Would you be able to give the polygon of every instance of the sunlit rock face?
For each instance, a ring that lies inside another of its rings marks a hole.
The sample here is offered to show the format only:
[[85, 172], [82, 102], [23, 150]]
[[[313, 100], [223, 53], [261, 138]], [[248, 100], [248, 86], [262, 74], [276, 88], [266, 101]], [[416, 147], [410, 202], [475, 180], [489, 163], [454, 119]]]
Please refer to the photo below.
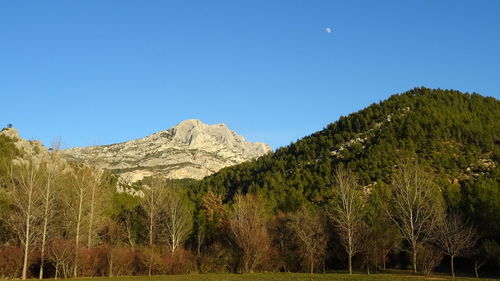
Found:
[[196, 119], [191, 119], [182, 122], [170, 129], [158, 132], [140, 139], [109, 145], [67, 149], [62, 151], [68, 158], [79, 161], [93, 161], [97, 164], [118, 174], [126, 181], [135, 182], [147, 176], [158, 175], [174, 179], [190, 178], [199, 179], [216, 172], [225, 167], [241, 163], [256, 158], [272, 151], [268, 145], [263, 143], [253, 143], [245, 141], [245, 139], [229, 129], [223, 124], [207, 125]]
[[19, 131], [14, 128], [4, 128], [0, 133], [1, 134], [13, 139], [13, 142], [17, 149], [18, 149], [27, 155], [34, 157], [44, 157], [49, 154], [47, 149], [40, 141], [36, 140], [31, 141], [24, 139], [19, 136]]

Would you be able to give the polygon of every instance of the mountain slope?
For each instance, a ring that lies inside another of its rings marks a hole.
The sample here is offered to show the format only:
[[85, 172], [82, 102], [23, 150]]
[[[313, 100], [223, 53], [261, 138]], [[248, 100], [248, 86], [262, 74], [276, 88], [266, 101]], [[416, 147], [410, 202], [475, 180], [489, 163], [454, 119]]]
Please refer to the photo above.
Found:
[[[293, 210], [304, 200], [322, 203], [332, 183], [332, 171], [337, 164], [343, 163], [358, 173], [364, 185], [388, 183], [395, 163], [400, 157], [417, 157], [433, 169], [439, 182], [449, 200], [469, 211], [473, 209], [477, 216], [481, 216], [480, 209], [500, 216], [500, 178], [499, 173], [500, 145], [500, 101], [490, 97], [484, 97], [477, 94], [466, 94], [450, 90], [416, 88], [405, 93], [392, 96], [383, 102], [372, 105], [360, 111], [341, 118], [324, 129], [254, 161], [224, 169], [200, 182], [195, 188], [200, 192], [209, 189], [225, 195], [228, 201], [237, 191], [263, 193], [275, 203], [277, 209], [286, 210]], [[476, 221], [481, 223], [488, 218], [478, 218]], [[495, 230], [500, 234], [499, 220]]]
[[133, 182], [141, 179], [146, 176], [159, 175], [174, 179], [189, 178], [200, 179], [225, 167], [241, 163], [262, 156], [272, 150], [268, 145], [261, 143], [251, 143], [227, 128], [224, 124], [207, 125], [198, 120], [193, 119], [184, 121], [170, 129], [158, 132], [140, 139], [109, 145], [67, 149], [62, 152], [69, 158], [78, 161], [93, 160], [104, 167], [117, 173], [126, 179]]

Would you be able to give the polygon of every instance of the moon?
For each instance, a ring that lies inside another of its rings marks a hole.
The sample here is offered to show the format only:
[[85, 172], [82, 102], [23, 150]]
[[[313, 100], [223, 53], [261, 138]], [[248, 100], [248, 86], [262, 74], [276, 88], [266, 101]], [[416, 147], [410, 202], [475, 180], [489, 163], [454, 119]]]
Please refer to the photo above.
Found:
[[332, 31], [333, 30], [329, 27], [325, 28], [325, 30], [327, 33], [331, 33]]

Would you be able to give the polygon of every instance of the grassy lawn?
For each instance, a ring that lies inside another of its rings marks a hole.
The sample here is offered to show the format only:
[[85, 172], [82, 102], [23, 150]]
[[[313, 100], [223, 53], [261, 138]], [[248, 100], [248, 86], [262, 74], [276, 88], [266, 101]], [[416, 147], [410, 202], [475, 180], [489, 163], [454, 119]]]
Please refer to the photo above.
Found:
[[[451, 277], [438, 275], [429, 277], [398, 274], [374, 274], [370, 275], [362, 274], [355, 274], [351, 275], [338, 273], [328, 274], [319, 274], [291, 273], [254, 273], [252, 274], [203, 274], [181, 275], [173, 275], [153, 276], [149, 277], [145, 276], [130, 276], [106, 278], [107, 277], [91, 278], [66, 279], [61, 280], [91, 280], [122, 281], [136, 280], [155, 281], [179, 281], [183, 280], [196, 281], [289, 281], [287, 280], [296, 281], [358, 281], [369, 280], [392, 281], [390, 280], [398, 281], [411, 280], [409, 281], [432, 280], [452, 280]], [[475, 281], [494, 280], [496, 279], [457, 278], [454, 280]]]

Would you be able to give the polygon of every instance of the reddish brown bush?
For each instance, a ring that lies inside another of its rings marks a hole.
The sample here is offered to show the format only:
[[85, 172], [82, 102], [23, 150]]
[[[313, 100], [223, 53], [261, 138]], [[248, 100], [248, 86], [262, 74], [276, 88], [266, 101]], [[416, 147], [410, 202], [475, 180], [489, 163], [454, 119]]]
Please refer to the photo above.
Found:
[[178, 249], [173, 255], [168, 252], [162, 257], [162, 263], [163, 261], [162, 267], [165, 271], [162, 273], [169, 274], [185, 274], [197, 271], [196, 270], [196, 258], [190, 251], [183, 249]]
[[73, 266], [74, 260], [74, 242], [68, 240], [58, 239], [51, 242], [48, 248], [48, 254], [49, 260], [53, 263], [55, 270], [55, 278], [62, 277], [66, 278], [71, 276], [71, 270]]
[[89, 248], [79, 247], [79, 276], [97, 276], [101, 275], [106, 270], [103, 266], [103, 264], [100, 260], [100, 256], [101, 248]]
[[112, 260], [110, 271], [113, 276], [128, 275], [132, 275], [134, 272], [134, 263], [136, 259], [136, 251], [132, 249], [124, 247], [116, 247], [111, 250]]
[[23, 254], [23, 249], [19, 246], [9, 246], [5, 248], [0, 250], [0, 278], [16, 278], [20, 277], [22, 264]]

